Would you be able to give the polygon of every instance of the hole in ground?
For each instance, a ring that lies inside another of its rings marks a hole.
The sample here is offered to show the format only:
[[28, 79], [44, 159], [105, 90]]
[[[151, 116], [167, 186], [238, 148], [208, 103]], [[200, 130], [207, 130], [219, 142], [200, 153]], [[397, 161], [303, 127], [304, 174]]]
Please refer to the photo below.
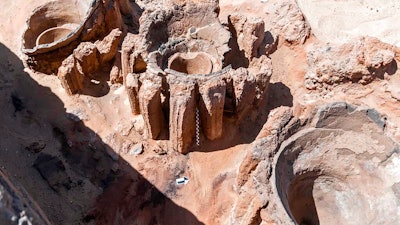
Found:
[[316, 173], [312, 172], [311, 173], [307, 173], [296, 177], [290, 185], [289, 190], [288, 201], [290, 210], [294, 218], [298, 224], [303, 225], [318, 225], [320, 224], [315, 204], [313, 193], [314, 183], [318, 176]]
[[169, 59], [168, 68], [176, 71], [179, 72], [187, 74], [208, 74], [212, 72], [213, 65], [211, 60], [207, 54], [201, 52], [198, 52], [194, 53], [177, 53], [175, 54]]
[[[336, 104], [322, 110], [318, 116], [319, 128], [308, 128], [300, 131], [295, 134], [283, 144], [278, 157], [274, 171], [276, 190], [283, 208], [292, 221], [299, 225], [368, 224], [395, 224], [398, 219], [395, 215], [399, 208], [397, 201], [396, 193], [393, 188], [397, 180], [389, 168], [398, 167], [394, 161], [398, 160], [398, 145], [385, 135], [380, 125], [366, 114], [365, 110], [355, 110], [351, 106]], [[331, 121], [335, 121], [334, 125]]]

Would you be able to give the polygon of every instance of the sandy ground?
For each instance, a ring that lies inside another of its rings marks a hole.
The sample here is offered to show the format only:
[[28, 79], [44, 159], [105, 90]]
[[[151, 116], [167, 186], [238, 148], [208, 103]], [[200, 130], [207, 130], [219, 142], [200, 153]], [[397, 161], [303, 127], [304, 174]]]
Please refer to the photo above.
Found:
[[348, 0], [344, 1], [330, 0], [297, 0], [298, 4], [311, 26], [313, 32], [318, 39], [328, 42], [337, 43], [343, 43], [347, 42], [351, 39], [360, 36], [369, 36], [376, 37], [385, 42], [395, 45], [400, 46], [400, 38], [398, 34], [399, 27], [398, 22], [400, 18], [400, 2], [395, 0], [384, 1], [378, 0]]

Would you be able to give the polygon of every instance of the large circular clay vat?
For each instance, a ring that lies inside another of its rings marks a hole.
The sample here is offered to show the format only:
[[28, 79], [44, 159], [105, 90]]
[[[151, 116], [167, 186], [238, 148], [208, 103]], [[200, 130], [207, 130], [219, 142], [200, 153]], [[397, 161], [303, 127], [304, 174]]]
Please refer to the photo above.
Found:
[[74, 30], [77, 26], [72, 25], [72, 26], [67, 27], [65, 26], [49, 28], [49, 29], [45, 31], [40, 34], [36, 41], [36, 45], [49, 44], [53, 42], [59, 41], [61, 39], [65, 37]]
[[177, 53], [170, 57], [169, 60], [168, 64], [168, 68], [182, 73], [189, 74], [208, 74], [212, 72], [212, 68], [213, 68], [212, 62], [209, 55], [208, 54], [201, 52], [197, 52], [193, 53]]
[[164, 74], [164, 73], [178, 75], [200, 75], [200, 76], [220, 73], [223, 69], [223, 60], [224, 56], [219, 54], [216, 47], [212, 45], [209, 41], [199, 40], [191, 41], [193, 40], [177, 40], [165, 45], [157, 51], [151, 52], [148, 57], [148, 68], [159, 71]]
[[23, 37], [23, 52], [27, 54], [37, 54], [47, 52], [67, 45], [77, 38], [82, 30], [82, 28], [87, 19], [93, 12], [96, 4], [99, 0], [59, 0], [50, 2], [36, 9], [27, 22], [27, 28]]
[[273, 173], [273, 189], [282, 202], [278, 206], [278, 210], [286, 211], [288, 216], [285, 220], [301, 225], [372, 224], [397, 224], [400, 218], [400, 158], [398, 145], [385, 135], [383, 131], [384, 126], [377, 112], [369, 110], [355, 110], [344, 104], [340, 104], [320, 111], [315, 127], [300, 131], [283, 143], [275, 160], [275, 167]]

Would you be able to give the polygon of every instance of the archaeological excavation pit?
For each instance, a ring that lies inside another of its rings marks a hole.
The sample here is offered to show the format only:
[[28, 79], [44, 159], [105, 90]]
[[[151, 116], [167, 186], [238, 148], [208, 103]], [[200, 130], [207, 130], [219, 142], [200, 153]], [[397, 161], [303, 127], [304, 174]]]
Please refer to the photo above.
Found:
[[399, 146], [384, 134], [385, 120], [374, 110], [362, 110], [343, 103], [340, 103], [320, 110], [314, 122], [314, 127], [301, 130], [283, 143], [274, 162], [273, 178], [273, 190], [282, 202], [277, 205], [278, 211], [283, 210], [287, 212], [284, 216], [286, 221], [300, 225], [361, 224], [394, 224], [399, 220], [400, 178], [397, 168], [400, 160]]
[[[237, 15], [232, 17], [236, 27], [230, 28], [218, 20], [218, 5], [216, 1], [205, 3], [191, 1], [186, 4], [175, 4], [171, 7], [145, 10], [137, 10], [137, 5], [127, 0], [104, 1], [92, 0], [80, 1], [68, 0], [68, 2], [55, 1], [38, 8], [31, 16], [23, 38], [23, 51], [27, 56], [26, 64], [34, 70], [49, 74], [57, 74], [62, 86], [68, 95], [83, 94], [102, 96], [109, 90], [109, 83], [119, 83], [125, 86], [133, 115], [142, 115], [144, 122], [144, 139], [169, 140], [169, 148], [182, 153], [186, 153], [201, 141], [215, 141], [223, 136], [224, 122], [227, 117], [231, 123], [237, 123], [261, 102], [266, 94], [272, 70], [271, 60], [267, 56], [261, 43], [264, 39], [264, 22]], [[236, 65], [232, 58], [239, 49], [232, 50], [231, 45], [238, 46], [245, 54], [249, 64], [245, 66]], [[239, 41], [234, 36], [244, 32], [243, 28], [247, 31]]]
[[[398, 96], [396, 89], [400, 83], [397, 62], [400, 58], [400, 50], [379, 40], [364, 37], [342, 46], [321, 41], [307, 16], [303, 15], [296, 0], [244, 1], [210, 0], [42, 0], [23, 5], [21, 0], [4, 0], [0, 5], [10, 12], [10, 32], [0, 33], [0, 39], [11, 52], [3, 57], [0, 66], [0, 90], [4, 92], [0, 100], [5, 103], [3, 120], [6, 131], [1, 140], [0, 170], [7, 170], [13, 179], [20, 180], [54, 224], [171, 224], [316, 225], [397, 224], [400, 218], [400, 146], [395, 140], [400, 138]], [[11, 57], [22, 44], [24, 66], [19, 65], [18, 57]], [[358, 106], [331, 102], [347, 101]], [[17, 38], [23, 31], [22, 42]], [[22, 23], [27, 19], [25, 31]]]
[[[163, 130], [167, 129], [171, 148], [182, 153], [187, 153], [195, 144], [199, 146], [201, 141], [216, 141], [224, 135], [224, 117], [229, 116], [236, 122], [243, 118], [254, 105], [256, 101], [264, 96], [268, 84], [270, 73], [269, 69], [262, 68], [255, 66], [251, 72], [246, 68], [232, 69], [231, 65], [223, 67], [224, 56], [217, 50], [222, 46], [215, 46], [213, 42], [202, 39], [191, 38], [172, 40], [165, 44], [158, 50], [150, 53], [147, 59], [147, 68], [145, 73], [130, 73], [126, 75], [125, 86], [128, 91], [132, 112], [137, 115], [142, 115], [144, 119], [147, 138], [158, 140]], [[211, 25], [202, 29], [215, 29]], [[256, 70], [257, 76], [253, 74]]]
[[[176, 12], [164, 21], [154, 20], [154, 14], [146, 15], [157, 24], [143, 29], [147, 31], [143, 35], [145, 43], [160, 43], [160, 37], [168, 37], [156, 49], [151, 44], [146, 51], [134, 50], [134, 40], [139, 38], [128, 34], [122, 45], [121, 61], [125, 87], [129, 96], [132, 113], [143, 117], [146, 138], [156, 140], [168, 140], [171, 149], [185, 154], [195, 148], [201, 148], [202, 143], [210, 141], [217, 142], [224, 134], [224, 124], [227, 120], [233, 123], [237, 123], [246, 116], [253, 107], [264, 98], [272, 71], [270, 62], [266, 55], [257, 58], [249, 52], [247, 61], [252, 61], [251, 66], [234, 68], [226, 55], [233, 54], [228, 44], [233, 41], [231, 32], [221, 24], [207, 5], [195, 4], [191, 3], [183, 8], [175, 7]], [[208, 12], [212, 14], [206, 21], [190, 16]], [[175, 15], [183, 15], [185, 28], [181, 24], [176, 22]], [[241, 24], [250, 30], [262, 27], [262, 22], [258, 25]], [[249, 39], [247, 45], [253, 46], [257, 38]], [[162, 10], [153, 12], [162, 15], [171, 12]], [[261, 48], [256, 44], [254, 49]], [[145, 69], [137, 69], [145, 66]]]

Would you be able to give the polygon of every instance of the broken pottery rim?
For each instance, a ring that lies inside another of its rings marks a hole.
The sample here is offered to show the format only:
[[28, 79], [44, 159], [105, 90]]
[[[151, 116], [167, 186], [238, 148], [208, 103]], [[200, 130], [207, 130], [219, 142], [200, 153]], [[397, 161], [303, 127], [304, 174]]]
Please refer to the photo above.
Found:
[[[61, 30], [65, 30], [69, 32], [68, 33], [67, 35], [64, 35], [64, 37], [68, 35], [68, 34], [72, 32], [77, 28], [72, 29], [65, 27], [59, 26], [57, 27], [53, 27], [46, 30], [39, 35], [36, 40], [36, 46], [47, 44], [49, 44], [50, 43], [39, 44], [42, 39], [46, 35], [50, 34], [50, 32]], [[61, 39], [57, 39], [56, 41], [50, 42], [51, 43], [55, 42]]]

